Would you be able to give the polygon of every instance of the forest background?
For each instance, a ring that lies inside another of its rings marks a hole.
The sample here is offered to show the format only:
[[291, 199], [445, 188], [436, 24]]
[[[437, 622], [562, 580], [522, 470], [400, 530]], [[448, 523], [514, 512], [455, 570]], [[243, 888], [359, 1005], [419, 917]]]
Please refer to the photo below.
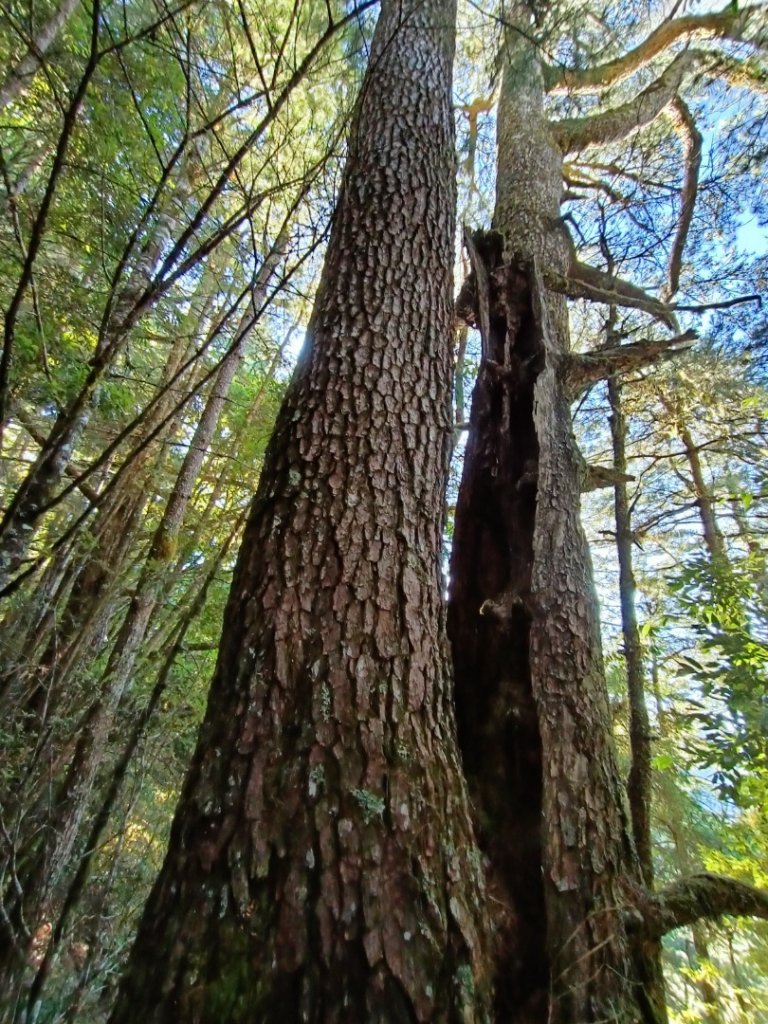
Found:
[[[3, 951], [12, 961], [21, 942], [25, 967], [8, 971], [6, 1019], [66, 1020], [106, 1018], [144, 902], [163, 859], [172, 814], [205, 707], [234, 560], [274, 420], [306, 328], [376, 14], [376, 6], [290, 2], [65, 2], [61, 4], [6, 4], [2, 10], [0, 290], [5, 313], [0, 378], [3, 522], [0, 528]], [[638, 686], [651, 719], [653, 867], [662, 883], [693, 871], [719, 872], [755, 886], [768, 886], [768, 674], [766, 321], [766, 111], [765, 22], [760, 9], [711, 11], [708, 5], [561, 3], [543, 9], [534, 34], [549, 67], [547, 113], [570, 126], [651, 94], [663, 70], [668, 93], [618, 138], [568, 144], [562, 225], [580, 262], [605, 274], [571, 289], [571, 340], [580, 354], [604, 347], [606, 329], [631, 342], [651, 337], [664, 306], [676, 305], [678, 345], [659, 344], [655, 362], [581, 387], [573, 408], [574, 428], [590, 472], [582, 511], [596, 569], [614, 738], [626, 772]], [[672, 1021], [768, 1021], [768, 933], [763, 922], [728, 918], [676, 930], [664, 942]], [[455, 92], [460, 224], [487, 228], [492, 217], [501, 37], [500, 12], [490, 3], [460, 5]], [[454, 465], [445, 536], [449, 551], [472, 386], [481, 356], [478, 335], [463, 325], [455, 336]], [[619, 56], [650, 37], [660, 41], [625, 75], [604, 72]], [[460, 237], [459, 283], [471, 268]], [[628, 283], [621, 295], [604, 286], [617, 278]]]

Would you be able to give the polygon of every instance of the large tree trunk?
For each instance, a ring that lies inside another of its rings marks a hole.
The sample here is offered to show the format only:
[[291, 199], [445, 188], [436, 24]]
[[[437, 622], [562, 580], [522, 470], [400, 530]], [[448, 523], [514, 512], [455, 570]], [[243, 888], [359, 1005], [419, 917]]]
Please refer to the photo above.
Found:
[[306, 345], [272, 438], [235, 574], [206, 718], [173, 827], [170, 851], [148, 904], [113, 1020], [152, 1022], [381, 1022], [482, 1020], [487, 997], [484, 954], [485, 902], [455, 745], [450, 680], [443, 634], [440, 570], [441, 508], [449, 444], [451, 292], [454, 168], [450, 88], [455, 6], [450, 0], [385, 0], [377, 27], [328, 254]]
[[543, 285], [544, 277], [568, 275], [569, 251], [558, 221], [563, 162], [544, 115], [541, 79], [531, 35], [530, 8], [520, 5], [507, 11], [505, 67], [498, 117], [499, 157], [494, 231], [471, 241], [474, 274], [472, 295], [483, 347], [455, 525], [448, 626], [454, 654], [459, 739], [499, 899], [507, 909], [500, 922], [502, 956], [497, 969], [497, 1020], [551, 1024], [655, 1020], [663, 1014], [654, 991], [648, 991], [649, 963], [633, 949], [623, 908], [641, 879], [612, 742], [590, 559], [578, 516], [582, 465], [573, 437], [564, 368], [569, 346], [566, 303]]

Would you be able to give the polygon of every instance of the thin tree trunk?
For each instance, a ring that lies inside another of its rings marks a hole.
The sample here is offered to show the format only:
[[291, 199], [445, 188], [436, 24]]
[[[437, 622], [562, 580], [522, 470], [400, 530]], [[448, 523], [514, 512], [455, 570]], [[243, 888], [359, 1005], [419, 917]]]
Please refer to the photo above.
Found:
[[44, 56], [80, 3], [80, 0], [63, 0], [61, 5], [31, 39], [26, 55], [8, 73], [0, 89], [0, 111], [14, 101], [31, 82], [34, 76], [42, 65]]
[[8, 583], [25, 558], [43, 515], [71, 460], [74, 448], [90, 419], [94, 401], [103, 376], [124, 346], [132, 329], [149, 306], [143, 308], [134, 304], [137, 294], [143, 292], [148, 280], [147, 274], [161, 252], [163, 220], [159, 218], [151, 254], [145, 256], [128, 280], [116, 301], [107, 325], [101, 335], [85, 381], [79, 393], [59, 415], [36, 460], [8, 506], [0, 523], [0, 589]]
[[201, 735], [173, 827], [169, 854], [148, 905], [113, 1019], [116, 1024], [186, 1020], [213, 1022], [438, 1022], [483, 1020], [487, 994], [484, 954], [485, 904], [454, 740], [450, 682], [442, 627], [439, 520], [450, 440], [450, 351], [454, 173], [450, 80], [455, 5], [448, 0], [383, 0], [322, 279], [305, 346], [270, 444], [228, 603], [219, 662]]
[[[44, 610], [26, 634], [22, 633], [15, 667], [9, 662], [7, 672], [0, 674], [4, 682], [4, 703], [7, 715], [31, 715], [40, 723], [43, 705], [48, 715], [54, 713], [59, 705], [55, 695], [69, 687], [71, 673], [78, 662], [88, 655], [103, 625], [104, 612], [135, 536], [148, 495], [146, 486], [149, 460], [157, 457], [156, 447], [147, 446], [131, 464], [100, 508], [84, 542], [71, 547], [66, 574], [54, 599], [48, 586], [29, 600]], [[170, 347], [160, 388], [166, 387], [175, 376], [189, 347], [188, 341], [181, 333]], [[163, 399], [155, 405], [145, 422], [143, 432], [148, 436], [167, 416], [176, 397], [168, 389]]]
[[[48, 843], [40, 849], [36, 859], [46, 864], [46, 875], [56, 880], [60, 869], [68, 862], [80, 830], [95, 779], [106, 752], [106, 745], [152, 617], [166, 590], [164, 579], [175, 553], [178, 538], [198, 474], [208, 451], [220, 414], [236, 372], [242, 360], [246, 341], [265, 305], [271, 280], [284, 254], [289, 227], [287, 223], [261, 267], [252, 295], [252, 308], [245, 312], [236, 330], [234, 343], [221, 365], [154, 536], [146, 560], [100, 683], [100, 696], [87, 713], [76, 733], [78, 739], [72, 763], [55, 802], [55, 818]], [[28, 890], [28, 914], [31, 901]]]
[[[25, 1013], [29, 1021], [37, 1018], [41, 998], [69, 919], [83, 897], [90, 875], [93, 859], [99, 847], [102, 835], [112, 816], [125, 779], [141, 742], [167, 689], [172, 669], [180, 653], [188, 630], [203, 608], [209, 587], [240, 530], [245, 518], [242, 514], [214, 559], [197, 594], [176, 629], [174, 639], [168, 650], [149, 699], [132, 724], [123, 747], [110, 772], [108, 784], [92, 821], [84, 851], [77, 865], [77, 869], [62, 898], [60, 908], [52, 914], [55, 919], [50, 942], [30, 987]], [[93, 951], [89, 951], [89, 960], [93, 960]]]
[[724, 539], [716, 518], [713, 497], [705, 479], [698, 448], [691, 432], [684, 420], [681, 411], [673, 399], [661, 395], [661, 402], [667, 412], [672, 418], [683, 446], [692, 477], [694, 497], [699, 511], [705, 545], [713, 563], [726, 558]]
[[626, 429], [622, 406], [622, 389], [616, 378], [610, 378], [607, 383], [613, 451], [613, 465], [619, 479], [614, 486], [614, 505], [622, 628], [627, 681], [631, 764], [627, 786], [635, 843], [646, 886], [653, 887], [653, 871], [650, 819], [651, 801], [651, 732], [645, 697], [644, 671], [641, 642], [634, 597], [636, 589], [633, 566], [631, 513], [624, 479], [627, 471], [625, 441]]

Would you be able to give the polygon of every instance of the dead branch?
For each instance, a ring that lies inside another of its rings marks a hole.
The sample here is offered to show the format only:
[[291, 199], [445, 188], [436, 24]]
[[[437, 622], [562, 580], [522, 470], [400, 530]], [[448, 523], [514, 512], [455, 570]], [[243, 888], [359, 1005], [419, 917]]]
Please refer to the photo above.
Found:
[[652, 365], [661, 358], [671, 356], [685, 351], [691, 347], [697, 336], [694, 331], [690, 330], [673, 337], [660, 340], [648, 340], [582, 354], [570, 354], [564, 361], [563, 368], [567, 389], [572, 400], [597, 381]]
[[617, 471], [614, 467], [592, 464], [585, 464], [581, 490], [587, 492], [614, 486], [619, 483], [627, 483], [636, 480], [636, 476]]
[[685, 172], [678, 223], [669, 259], [667, 278], [667, 284], [662, 294], [667, 301], [678, 291], [683, 255], [697, 199], [703, 139], [695, 124], [693, 117], [687, 105], [680, 97], [676, 97], [671, 104], [671, 112], [675, 128], [683, 143], [685, 163]]

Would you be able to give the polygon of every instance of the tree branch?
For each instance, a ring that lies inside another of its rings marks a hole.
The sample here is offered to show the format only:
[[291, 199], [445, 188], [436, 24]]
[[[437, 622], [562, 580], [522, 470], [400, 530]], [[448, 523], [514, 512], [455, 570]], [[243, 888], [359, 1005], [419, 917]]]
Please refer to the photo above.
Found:
[[754, 6], [738, 12], [735, 4], [729, 4], [724, 10], [706, 14], [685, 16], [665, 22], [652, 32], [636, 47], [621, 57], [597, 66], [580, 69], [546, 67], [544, 73], [547, 92], [593, 93], [598, 92], [623, 81], [645, 66], [654, 58], [679, 40], [700, 36], [741, 41], [747, 38], [746, 31], [761, 8]]
[[669, 258], [667, 277], [667, 283], [662, 293], [663, 299], [668, 300], [678, 291], [683, 255], [697, 199], [703, 140], [687, 105], [679, 96], [672, 101], [671, 110], [676, 131], [683, 141], [685, 160], [685, 173], [677, 228]]
[[689, 330], [682, 334], [662, 340], [649, 340], [600, 350], [584, 354], [570, 354], [564, 359], [563, 370], [567, 389], [572, 401], [593, 384], [609, 377], [639, 369], [657, 362], [660, 358], [674, 355], [689, 349], [696, 339], [696, 332]]
[[581, 262], [573, 258], [567, 277], [550, 270], [545, 270], [544, 275], [545, 281], [550, 288], [572, 298], [582, 298], [607, 304], [636, 308], [649, 314], [673, 330], [679, 330], [674, 313], [666, 304], [629, 282]]
[[696, 922], [703, 919], [715, 920], [723, 915], [746, 916], [768, 919], [768, 890], [755, 888], [729, 877], [705, 873], [700, 873], [679, 880], [652, 895], [643, 910], [646, 933], [651, 937], [657, 939], [673, 930]]
[[709, 59], [709, 55], [697, 50], [686, 50], [677, 55], [654, 82], [627, 103], [603, 113], [580, 118], [563, 119], [550, 125], [554, 140], [565, 155], [593, 145], [602, 145], [620, 140], [640, 128], [652, 122], [675, 97], [685, 77]]

